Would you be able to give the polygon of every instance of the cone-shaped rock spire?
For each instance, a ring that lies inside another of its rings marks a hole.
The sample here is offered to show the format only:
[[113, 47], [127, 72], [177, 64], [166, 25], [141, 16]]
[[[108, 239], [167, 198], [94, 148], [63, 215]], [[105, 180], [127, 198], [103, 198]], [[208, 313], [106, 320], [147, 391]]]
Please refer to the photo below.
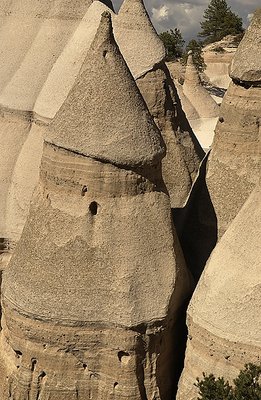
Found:
[[230, 70], [230, 75], [232, 79], [243, 82], [261, 82], [261, 57], [260, 53], [261, 41], [261, 7], [254, 14], [252, 22], [246, 32], [244, 36], [244, 40], [242, 40], [239, 46], [235, 56], [232, 62]]
[[[260, 121], [261, 115], [260, 111], [261, 89], [260, 82], [256, 81], [251, 83], [240, 81], [238, 79], [248, 79], [249, 66], [257, 68], [257, 74], [261, 66], [261, 61], [258, 53], [252, 52], [250, 43], [254, 42], [256, 38], [260, 37], [261, 31], [261, 26], [258, 22], [261, 14], [258, 11], [253, 17], [249, 30], [255, 32], [255, 37], [246, 33], [235, 56], [237, 61], [235, 65], [242, 65], [246, 74], [246, 78], [244, 78], [244, 74], [242, 69], [236, 80], [232, 81], [226, 93], [220, 108], [220, 117], [215, 132], [213, 147], [209, 161], [206, 180], [208, 188], [216, 214], [219, 238], [220, 238], [235, 217], [254, 188], [258, 181], [260, 175], [261, 151]], [[246, 52], [242, 53], [241, 48], [247, 48]], [[255, 75], [257, 80], [254, 70], [250, 73]]]
[[109, 13], [103, 13], [102, 21], [89, 52], [81, 73], [69, 95], [50, 126], [50, 132], [47, 140], [56, 145], [99, 160], [108, 161], [114, 164], [130, 166], [139, 166], [147, 164], [156, 164], [165, 154], [163, 142], [156, 126], [150, 117], [144, 101], [140, 95], [132, 76], [114, 40], [112, 32], [111, 18]]
[[197, 398], [195, 383], [197, 377], [202, 377], [202, 373], [224, 376], [225, 380], [233, 381], [245, 364], [250, 362], [259, 365], [261, 352], [261, 325], [260, 314], [261, 292], [261, 262], [260, 258], [261, 238], [261, 191], [259, 186], [252, 194], [226, 232], [213, 252], [192, 298], [188, 311], [189, 337], [186, 354], [185, 367], [180, 384], [178, 400], [191, 400]]
[[[90, 5], [94, 5], [92, 0], [76, 1], [63, 0], [55, 1], [21, 0], [0, 1], [1, 30], [0, 35], [0, 105], [1, 109], [0, 128], [0, 135], [2, 143], [0, 151], [0, 181], [1, 185], [0, 204], [1, 213], [0, 224], [0, 236], [5, 244], [16, 241], [20, 236], [29, 208], [30, 196], [33, 191], [38, 180], [38, 167], [40, 163], [42, 148], [41, 135], [38, 135], [39, 129], [34, 125], [35, 113], [35, 102], [50, 76], [54, 66], [77, 32], [78, 40], [66, 55], [69, 60], [69, 71], [64, 72], [67, 65], [63, 64], [59, 72], [59, 80], [68, 89], [64, 97], [62, 88], [51, 84], [45, 89], [48, 94], [43, 98], [47, 103], [51, 96], [51, 100], [46, 108], [42, 106], [42, 95], [36, 111], [48, 111], [40, 116], [53, 118], [73, 84], [74, 80], [78, 73], [75, 68], [80, 68], [78, 57], [80, 39], [86, 34], [86, 26], [84, 18]], [[102, 3], [96, 2], [98, 7], [107, 7]], [[21, 166], [30, 165], [24, 172]], [[105, 1], [109, 6], [111, 1]], [[28, 146], [30, 140], [33, 145]]]
[[[146, 108], [114, 41], [111, 32], [110, 18], [108, 14], [102, 16], [102, 21], [80, 77], [50, 129], [55, 140], [45, 142], [40, 175], [40, 182], [32, 203], [28, 220], [5, 275], [2, 295], [3, 313], [0, 340], [0, 376], [7, 377], [0, 381], [0, 399], [26, 400], [30, 398], [53, 398], [57, 400], [92, 399], [139, 400], [145, 398], [171, 399], [174, 387], [173, 374], [177, 365], [178, 347], [176, 325], [179, 309], [190, 292], [190, 280], [172, 224], [170, 202], [162, 181], [160, 160], [164, 151], [159, 132]], [[88, 139], [93, 144], [90, 132], [95, 136], [99, 156], [98, 138], [108, 143], [109, 157], [97, 159], [97, 155], [83, 154]], [[103, 121], [103, 135], [97, 120], [83, 108], [86, 94], [90, 106], [91, 92], [98, 102], [97, 108]], [[115, 107], [121, 106], [119, 99], [129, 101], [121, 93], [126, 92], [133, 101], [132, 120], [128, 117], [129, 102], [123, 106], [121, 117], [117, 119]], [[114, 135], [114, 127], [109, 110], [116, 119], [115, 124], [127, 142]], [[81, 131], [78, 139], [75, 134], [77, 115]], [[138, 149], [138, 157], [133, 159], [134, 149]], [[118, 73], [122, 79], [119, 87]], [[84, 91], [79, 91], [81, 81]], [[88, 81], [92, 91], [85, 86]], [[133, 119], [138, 124], [134, 128]], [[105, 89], [111, 93], [106, 96]]]
[[183, 87], [183, 91], [185, 95], [195, 108], [201, 118], [209, 118], [218, 116], [219, 108], [217, 104], [214, 100], [202, 85], [197, 71], [194, 64], [192, 51], [190, 51], [188, 56], [184, 82]]
[[164, 46], [152, 24], [144, 6], [143, 0], [124, 0], [119, 11], [119, 14], [114, 22], [115, 36], [116, 40], [120, 47], [122, 53], [135, 79], [143, 75], [147, 72], [153, 69], [153, 67], [165, 58], [165, 50]]

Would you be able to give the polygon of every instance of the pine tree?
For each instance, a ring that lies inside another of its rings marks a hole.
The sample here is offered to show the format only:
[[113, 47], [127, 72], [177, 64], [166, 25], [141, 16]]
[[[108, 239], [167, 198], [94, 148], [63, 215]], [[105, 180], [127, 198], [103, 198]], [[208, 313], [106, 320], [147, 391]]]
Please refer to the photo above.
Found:
[[238, 377], [233, 381], [234, 385], [230, 386], [229, 382], [224, 380], [224, 378], [215, 378], [214, 374], [207, 375], [203, 373], [203, 378], [201, 381], [198, 377], [195, 385], [199, 390], [199, 395], [198, 400], [261, 400], [261, 388], [260, 384], [261, 370], [261, 365], [256, 365], [249, 363], [251, 364], [246, 364], [244, 370], [240, 371]]
[[226, 0], [211, 0], [209, 5], [204, 12], [203, 16], [204, 20], [200, 23], [202, 31], [198, 35], [206, 38], [204, 42], [205, 44], [210, 43], [221, 40], [224, 37], [228, 35], [235, 35], [239, 33], [243, 32], [242, 22], [241, 18], [231, 11], [231, 8], [227, 4]]
[[182, 37], [182, 35], [179, 29], [175, 28], [174, 30], [171, 29], [168, 31], [160, 33], [159, 37], [160, 37], [163, 42], [167, 52], [167, 59], [169, 60], [173, 60], [182, 56], [183, 52], [183, 47], [185, 42]]
[[232, 388], [229, 384], [229, 383], [224, 381], [224, 378], [218, 378], [216, 379], [213, 374], [207, 375], [203, 374], [204, 379], [200, 381], [201, 380], [197, 379], [197, 383], [196, 386], [197, 386], [199, 390], [199, 395], [202, 396], [197, 399], [199, 400], [234, 400], [233, 395]]

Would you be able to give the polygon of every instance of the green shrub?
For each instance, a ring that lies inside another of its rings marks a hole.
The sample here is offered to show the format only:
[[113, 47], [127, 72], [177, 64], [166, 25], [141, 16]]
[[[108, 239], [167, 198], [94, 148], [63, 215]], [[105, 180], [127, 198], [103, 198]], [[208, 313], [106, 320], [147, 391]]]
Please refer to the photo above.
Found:
[[233, 382], [234, 384], [232, 388], [228, 381], [225, 381], [223, 377], [215, 378], [214, 374], [207, 375], [203, 372], [203, 378], [201, 381], [198, 377], [195, 385], [199, 390], [199, 395], [198, 400], [261, 400], [261, 389], [260, 382], [261, 370], [261, 366], [256, 366], [250, 363], [245, 365], [245, 369], [241, 371], [238, 376]]

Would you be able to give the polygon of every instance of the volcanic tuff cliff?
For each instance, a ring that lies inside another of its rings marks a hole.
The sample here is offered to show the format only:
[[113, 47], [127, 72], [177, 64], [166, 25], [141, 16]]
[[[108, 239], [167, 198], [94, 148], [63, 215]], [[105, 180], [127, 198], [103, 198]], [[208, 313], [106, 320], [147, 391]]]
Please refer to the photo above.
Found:
[[[163, 176], [171, 196], [173, 207], [182, 206], [189, 192], [204, 153], [200, 147], [186, 119], [167, 69], [163, 61], [165, 53], [163, 46], [154, 29], [145, 10], [142, 0], [129, 1], [125, 0], [118, 15], [108, 8], [112, 3], [99, 1], [75, 2], [61, 1], [41, 2], [29, 0], [21, 7], [20, 1], [6, 2], [2, 4], [3, 26], [0, 36], [3, 56], [0, 68], [3, 86], [0, 95], [2, 114], [0, 125], [0, 135], [4, 137], [3, 145], [0, 150], [1, 176], [1, 185], [0, 202], [2, 213], [0, 224], [0, 236], [3, 248], [14, 247], [14, 243], [19, 240], [28, 212], [31, 196], [39, 177], [39, 168], [43, 143], [42, 137], [45, 125], [50, 123], [65, 100], [77, 77], [98, 27], [100, 16], [103, 11], [111, 11], [116, 39], [131, 71], [137, 82], [150, 110], [163, 133], [167, 146], [167, 156], [163, 163]], [[14, 23], [20, 39], [12, 36]], [[7, 39], [10, 45], [6, 47]]]
[[261, 89], [261, 56], [259, 52], [253, 50], [261, 47], [261, 10], [257, 10], [251, 23], [235, 55], [230, 74], [232, 81], [221, 105], [219, 121], [216, 128], [213, 146], [209, 161], [206, 180], [211, 199], [217, 216], [218, 236], [221, 237], [248, 197], [258, 182], [260, 174], [261, 140], [260, 133], [261, 115], [260, 111]]
[[25, 228], [4, 277], [2, 298], [3, 308], [0, 354], [0, 385], [1, 399], [21, 400], [47, 398], [51, 400], [94, 399], [138, 399], [145, 398], [170, 399], [173, 392], [173, 375], [179, 350], [175, 341], [175, 326], [180, 307], [190, 292], [190, 278], [171, 221], [170, 200], [161, 177], [161, 160], [165, 153], [165, 148], [159, 131], [152, 119], [112, 35], [110, 16], [107, 12], [102, 18], [100, 26], [86, 58], [83, 68], [66, 100], [47, 130], [38, 188], [35, 194]]
[[[260, 150], [261, 129], [260, 122], [260, 106], [261, 90], [260, 81], [261, 59], [259, 53], [254, 57], [251, 48], [252, 41], [261, 46], [261, 10], [257, 10], [248, 30], [236, 53], [231, 70], [232, 81], [221, 107], [221, 115], [217, 127], [213, 150], [210, 155], [207, 168], [206, 190], [211, 200], [216, 217], [208, 220], [214, 223], [220, 238], [208, 261], [194, 293], [188, 309], [187, 322], [189, 331], [186, 352], [185, 365], [179, 385], [178, 400], [197, 400], [196, 378], [202, 376], [203, 372], [233, 380], [246, 363], [260, 364], [261, 355], [260, 320], [259, 316], [261, 303], [260, 290], [261, 283], [260, 264], [261, 230]], [[198, 203], [203, 189], [198, 187], [195, 183], [196, 192], [191, 207], [200, 210]], [[191, 217], [194, 212], [190, 212], [186, 228], [191, 227]], [[199, 242], [197, 250], [199, 255], [203, 248]], [[192, 236], [187, 243], [187, 248], [196, 236]], [[252, 58], [245, 62], [247, 51]]]
[[261, 237], [261, 193], [260, 186], [258, 186], [241, 210], [215, 248], [206, 266], [189, 306], [187, 320], [189, 332], [186, 352], [185, 365], [179, 385], [178, 400], [197, 400], [197, 390], [194, 385], [197, 377], [202, 377], [203, 372], [217, 376], [222, 376], [231, 381], [236, 377], [245, 364], [251, 362], [259, 366], [261, 358], [261, 340], [260, 336], [261, 328], [260, 314], [261, 298], [261, 264], [260, 259]]

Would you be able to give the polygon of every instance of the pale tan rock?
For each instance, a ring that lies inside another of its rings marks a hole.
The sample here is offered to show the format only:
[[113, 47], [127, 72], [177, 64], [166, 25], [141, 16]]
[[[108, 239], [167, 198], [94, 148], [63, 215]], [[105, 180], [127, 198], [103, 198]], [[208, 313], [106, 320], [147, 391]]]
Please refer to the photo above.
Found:
[[219, 108], [217, 104], [206, 90], [202, 85], [197, 71], [195, 67], [193, 62], [192, 53], [189, 53], [188, 57], [186, 69], [185, 78], [183, 86], [183, 92], [184, 94], [192, 104], [198, 113], [201, 118], [213, 118], [217, 117], [219, 112]]
[[[97, 31], [102, 13], [110, 10], [107, 6], [99, 1], [94, 1], [87, 10], [74, 32], [68, 41], [62, 52], [54, 64], [36, 100], [33, 111], [36, 115], [36, 118], [47, 122], [52, 120], [66, 99], [82, 67], [88, 51]], [[114, 19], [117, 16], [111, 11], [110, 11]]]
[[36, 0], [25, 0], [22, 4], [20, 0], [16, 0], [2, 8], [2, 12], [5, 16], [4, 32], [1, 35], [0, 51], [1, 49], [0, 78], [1, 83], [0, 90], [0, 104], [6, 107], [21, 110], [31, 111], [42, 87], [48, 76], [53, 65], [63, 50], [66, 44], [77, 27], [81, 19], [92, 2], [91, 0], [82, 2], [76, 1], [69, 2], [68, 0], [45, 2], [40, 2]]
[[199, 119], [199, 115], [195, 108], [188, 98], [184, 95], [183, 88], [183, 86], [177, 81], [179, 80], [174, 80], [175, 84], [182, 106], [183, 109], [189, 121]]
[[194, 385], [197, 377], [202, 377], [203, 372], [208, 374], [212, 373], [216, 376], [223, 376], [231, 382], [238, 374], [245, 364], [251, 362], [258, 365], [261, 357], [261, 323], [260, 319], [261, 293], [261, 262], [260, 258], [261, 236], [261, 191], [259, 186], [251, 195], [214, 250], [193, 295], [188, 311], [188, 318], [189, 336], [186, 353], [185, 366], [179, 386], [178, 400], [197, 400], [197, 391]]
[[9, 228], [6, 223], [6, 215], [8, 211], [8, 201], [7, 201], [12, 180], [13, 171], [21, 150], [31, 129], [31, 124], [26, 115], [16, 115], [10, 112], [6, 112], [1, 114], [0, 123], [0, 138], [1, 142], [0, 151], [0, 183], [1, 187], [0, 194], [0, 206], [1, 210], [0, 227], [0, 236], [5, 243], [4, 248], [8, 248], [11, 240]]
[[[63, 142], [64, 130], [59, 131], [61, 114], [57, 115], [48, 130], [57, 130], [52, 136], [63, 144], [64, 149], [47, 139], [44, 146], [39, 185], [20, 241], [5, 273], [2, 297], [3, 301], [3, 313], [0, 350], [0, 375], [6, 377], [0, 381], [0, 397], [4, 400], [11, 396], [15, 400], [25, 400], [29, 397], [57, 400], [116, 399], [171, 398], [173, 387], [172, 367], [176, 364], [177, 352], [174, 345], [175, 325], [179, 309], [190, 291], [190, 280], [172, 224], [169, 196], [165, 192], [161, 176], [160, 162], [165, 150], [160, 141], [160, 134], [148, 112], [119, 51], [113, 40], [109, 15], [105, 13], [87, 59], [92, 56], [92, 70], [85, 68], [68, 97], [74, 102], [73, 94], [93, 76], [92, 88], [102, 97], [105, 90], [100, 86], [98, 69], [102, 67], [108, 91], [111, 95], [108, 103], [100, 101], [108, 112], [103, 122], [104, 132], [100, 131], [100, 140], [115, 129], [113, 125], [116, 106], [121, 110], [119, 99], [122, 90], [128, 91], [132, 103], [125, 103], [125, 112], [117, 126], [119, 136], [104, 161], [81, 154], [90, 132], [90, 123], [99, 128], [98, 122], [84, 114], [86, 119], [81, 118], [85, 109], [85, 96], [79, 97], [72, 115], [69, 101], [61, 110], [68, 126], [74, 126], [74, 120], [80, 120], [82, 128], [80, 146], [71, 150], [71, 141]], [[126, 126], [125, 119], [129, 112], [135, 120], [140, 118], [142, 125]], [[135, 147], [144, 141], [147, 147], [141, 146], [144, 153], [138, 152], [142, 161], [138, 167]], [[115, 90], [117, 79], [111, 72], [113, 68], [126, 86]], [[120, 148], [121, 138], [129, 140], [129, 149]], [[96, 113], [97, 121], [104, 114]], [[126, 156], [125, 161], [119, 151]]]
[[[144, 5], [143, 0], [124, 0], [122, 4], [117, 17], [114, 23], [115, 38], [120, 47], [122, 53], [135, 79], [136, 79], [153, 69], [153, 67], [165, 58], [165, 49], [163, 44], [156, 32], [151, 22]], [[146, 48], [146, 52], [144, 55], [144, 46]]]
[[261, 155], [260, 142], [261, 138], [259, 125], [260, 115], [261, 87], [252, 87], [248, 89], [236, 84], [231, 83], [221, 106], [220, 115], [220, 120], [217, 125], [215, 135], [213, 147], [210, 157], [206, 176], [207, 184], [210, 195], [217, 217], [218, 236], [221, 237], [246, 200], [257, 183], [260, 175], [260, 153]]
[[261, 42], [261, 8], [259, 8], [254, 15], [251, 23], [245, 34], [244, 38], [240, 44], [231, 65], [230, 75], [233, 80], [237, 80], [243, 82], [256, 83], [261, 81], [261, 56], [260, 52]]
[[227, 89], [232, 80], [229, 75], [230, 67], [231, 63], [234, 57], [238, 47], [237, 40], [237, 36], [232, 35], [228, 35], [223, 38], [219, 41], [206, 45], [203, 49], [203, 56], [206, 67], [204, 73], [212, 84], [219, 88]]
[[[261, 165], [261, 148], [260, 144], [261, 136], [260, 124], [261, 118], [260, 102], [261, 98], [261, 88], [259, 84], [252, 83], [251, 87], [240, 84], [237, 80], [231, 83], [221, 105], [219, 122], [216, 127], [215, 137], [206, 176], [207, 184], [210, 195], [217, 217], [218, 236], [221, 237], [237, 214], [252, 191], [259, 180]], [[247, 58], [250, 65], [256, 62], [251, 58], [256, 57], [250, 50], [249, 54], [242, 55], [239, 48], [239, 54], [242, 60], [242, 65], [244, 65], [244, 59]], [[240, 45], [245, 49], [245, 40], [248, 44], [248, 35], [245, 35]], [[256, 26], [255, 15], [250, 23]]]
[[[50, 64], [31, 64], [33, 70], [37, 70], [35, 88], [31, 77], [32, 73], [27, 69], [28, 63], [24, 63], [22, 81], [14, 86], [12, 77], [9, 87], [15, 87], [16, 93], [11, 94], [10, 90], [4, 89], [8, 96], [6, 100], [6, 106], [13, 111], [12, 107], [19, 108], [32, 109], [32, 113], [28, 117], [31, 122], [50, 123], [65, 101], [83, 65], [88, 50], [97, 30], [101, 13], [110, 10], [106, 5], [98, 1], [77, 4], [74, 17], [71, 13], [73, 8], [65, 2], [53, 3], [49, 11], [41, 5], [30, 3], [28, 17], [33, 18], [28, 27], [23, 25], [25, 38], [21, 36], [20, 41], [23, 49], [23, 40], [28, 40], [35, 19], [35, 15], [41, 15], [42, 24], [46, 17], [49, 22], [47, 10], [54, 19], [58, 18], [61, 24], [74, 21], [72, 29], [66, 25], [68, 29], [68, 39], [57, 51], [55, 56], [51, 55]], [[173, 132], [173, 128], [168, 128], [169, 133], [164, 134], [165, 140], [168, 144], [167, 156], [164, 161], [164, 178], [170, 192], [173, 207], [178, 207], [183, 205], [189, 192], [203, 153], [188, 124], [180, 113], [174, 122], [180, 133]], [[2, 222], [8, 225], [8, 235], [15, 241], [19, 238], [28, 212], [31, 195], [35, 187], [41, 155], [41, 149], [40, 136], [36, 132], [34, 145], [32, 133], [28, 139], [27, 144], [31, 140], [35, 151], [30, 153], [30, 146], [21, 151], [21, 156], [13, 160], [14, 165], [9, 173], [14, 176], [14, 183], [10, 186], [10, 178], [6, 191], [1, 192], [6, 206]], [[122, 51], [128, 42], [125, 57], [130, 68], [133, 66], [132, 74], [135, 75], [135, 70], [143, 71], [152, 68], [147, 74], [154, 75], [153, 68], [164, 56], [161, 42], [152, 26], [142, 2], [123, 4], [123, 13], [118, 16], [111, 12], [116, 31], [118, 26], [122, 26], [126, 13], [136, 13], [136, 26], [128, 24], [124, 36], [118, 27], [118, 42]], [[143, 94], [146, 100], [151, 96], [151, 91], [155, 97], [156, 105], [146, 102], [153, 114], [155, 108], [160, 109], [162, 124], [166, 125], [166, 121], [170, 119], [167, 113], [175, 114], [176, 106], [172, 105], [168, 110], [162, 102], [168, 98], [169, 84], [165, 90], [162, 86], [168, 78], [165, 72], [160, 72], [163, 76], [157, 86], [161, 93], [156, 93], [155, 89], [148, 85], [143, 88]], [[55, 41], [53, 36], [49, 35], [49, 29], [43, 30], [44, 48], [46, 52], [53, 50], [52, 46], [47, 46], [48, 40]], [[35, 61], [39, 59], [37, 52], [41, 50], [41, 45], [36, 37], [31, 42], [36, 44], [36, 50], [30, 49]], [[25, 21], [24, 9], [20, 9], [17, 2], [15, 14], [21, 23]], [[129, 44], [133, 41], [133, 35], [145, 38], [142, 42], [136, 43], [134, 47]], [[24, 174], [21, 166], [32, 165]], [[58, 38], [61, 34], [58, 29], [55, 34]], [[146, 77], [140, 77], [139, 81], [146, 80]], [[0, 236], [7, 237], [4, 231]], [[48, 71], [48, 75], [44, 73], [44, 68]], [[13, 158], [11, 151], [8, 157]], [[11, 57], [7, 57], [7, 65]], [[134, 56], [137, 61], [133, 64]], [[26, 82], [30, 78], [30, 85]], [[3, 170], [3, 179], [6, 179]], [[27, 190], [24, 190], [25, 181]], [[28, 86], [30, 90], [24, 90]], [[16, 69], [20, 68], [17, 64]]]
[[[63, 76], [66, 92], [62, 91], [62, 85], [59, 93], [51, 78], [49, 86], [49, 75], [53, 76], [52, 72], [54, 67], [71, 42], [71, 36], [77, 36], [79, 44], [86, 32], [82, 29], [83, 24], [86, 31], [86, 22], [84, 18], [89, 7], [93, 5], [91, 0], [82, 2], [65, 0], [42, 2], [31, 0], [22, 1], [1, 2], [0, 9], [0, 18], [3, 25], [0, 34], [0, 49], [1, 53], [0, 68], [0, 95], [1, 111], [0, 134], [3, 138], [0, 153], [0, 162], [1, 166], [0, 179], [1, 184], [0, 199], [1, 216], [0, 227], [0, 235], [8, 247], [19, 238], [28, 212], [31, 195], [38, 180], [39, 169], [42, 147], [38, 130], [35, 126], [35, 103], [41, 91], [41, 95], [37, 104], [37, 110], [42, 112], [41, 119], [45, 121], [53, 117], [63, 102], [75, 80], [75, 68], [80, 68], [82, 63], [75, 63], [79, 52], [76, 41], [68, 61], [73, 61], [64, 75], [59, 69], [59, 77]], [[44, 108], [42, 100], [43, 84], [48, 94], [44, 98], [49, 108]], [[109, 9], [100, 2], [95, 2], [96, 9]], [[94, 20], [91, 28], [97, 30], [99, 16]], [[55, 77], [60, 84], [61, 82], [56, 72]]]
[[162, 170], [163, 178], [170, 196], [172, 208], [176, 208], [183, 207], [186, 201], [199, 168], [200, 163], [204, 155], [203, 151], [189, 124], [180, 102], [176, 88], [171, 78], [169, 71], [164, 63], [161, 63], [152, 71], [139, 78], [136, 82], [154, 119], [159, 127], [166, 145], [167, 152], [165, 157], [162, 162]]
[[[149, 164], [157, 164], [165, 153], [162, 139], [154, 122], [148, 123], [149, 113], [144, 101], [140, 95], [134, 80], [129, 78], [130, 72], [119, 52], [117, 44], [109, 36], [110, 27], [103, 24], [99, 35], [94, 39], [82, 68], [83, 73], [79, 77], [69, 95], [50, 126], [50, 131], [47, 135], [49, 141], [57, 146], [68, 149], [93, 158], [119, 165], [142, 166]], [[86, 120], [90, 121], [87, 127], [83, 124]], [[97, 56], [93, 57], [97, 52], [98, 45], [100, 50]], [[113, 97], [115, 102], [110, 102]], [[101, 41], [100, 35], [104, 35]], [[135, 107], [132, 112], [133, 104]]]

